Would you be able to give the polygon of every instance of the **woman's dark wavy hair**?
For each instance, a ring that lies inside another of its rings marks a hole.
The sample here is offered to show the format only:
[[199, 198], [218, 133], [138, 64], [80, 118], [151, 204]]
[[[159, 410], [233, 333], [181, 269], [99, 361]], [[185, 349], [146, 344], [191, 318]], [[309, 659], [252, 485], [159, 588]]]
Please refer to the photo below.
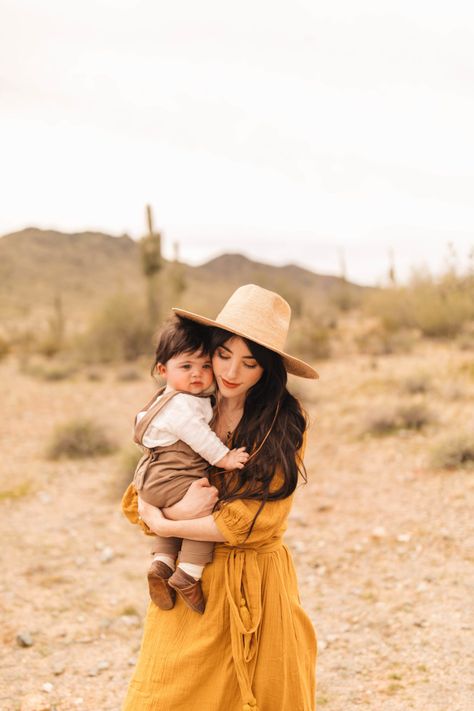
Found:
[[[241, 469], [231, 475], [219, 475], [218, 481], [212, 481], [219, 486], [220, 501], [230, 501], [236, 499], [258, 499], [261, 503], [247, 536], [251, 533], [256, 520], [266, 502], [285, 498], [294, 493], [300, 474], [306, 483], [306, 470], [299, 454], [307, 424], [306, 417], [299, 402], [287, 389], [287, 373], [281, 356], [265, 347], [243, 338], [250, 351], [263, 370], [262, 378], [248, 391], [241, 420], [235, 431], [232, 447], [245, 447], [250, 454], [259, 449], [258, 453]], [[210, 353], [212, 357], [217, 349], [234, 336], [227, 331], [213, 327], [210, 334]], [[277, 488], [270, 488], [277, 469], [283, 474], [283, 483]], [[270, 434], [265, 438], [271, 427]]]

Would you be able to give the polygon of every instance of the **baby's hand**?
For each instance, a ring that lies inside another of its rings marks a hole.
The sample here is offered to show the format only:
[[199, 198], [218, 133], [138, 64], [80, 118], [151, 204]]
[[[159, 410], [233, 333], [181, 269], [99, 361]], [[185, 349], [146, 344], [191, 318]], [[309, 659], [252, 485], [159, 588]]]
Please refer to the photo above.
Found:
[[235, 469], [242, 469], [249, 458], [249, 454], [245, 451], [245, 447], [239, 447], [241, 448], [234, 449], [230, 451], [220, 460], [215, 465], [226, 470], [231, 471]]

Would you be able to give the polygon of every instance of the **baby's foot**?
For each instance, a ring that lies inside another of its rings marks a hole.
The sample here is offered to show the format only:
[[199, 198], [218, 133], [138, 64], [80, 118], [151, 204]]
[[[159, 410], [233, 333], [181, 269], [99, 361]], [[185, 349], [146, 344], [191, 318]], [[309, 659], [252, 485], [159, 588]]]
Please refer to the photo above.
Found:
[[168, 583], [169, 578], [173, 575], [173, 569], [162, 561], [155, 559], [151, 564], [147, 574], [150, 598], [160, 609], [168, 610], [173, 608], [176, 600], [176, 591], [170, 587]]
[[205, 603], [200, 580], [197, 580], [187, 573], [182, 568], [178, 567], [168, 581], [169, 587], [176, 591], [180, 596], [188, 607], [197, 612], [203, 615], [205, 608]]

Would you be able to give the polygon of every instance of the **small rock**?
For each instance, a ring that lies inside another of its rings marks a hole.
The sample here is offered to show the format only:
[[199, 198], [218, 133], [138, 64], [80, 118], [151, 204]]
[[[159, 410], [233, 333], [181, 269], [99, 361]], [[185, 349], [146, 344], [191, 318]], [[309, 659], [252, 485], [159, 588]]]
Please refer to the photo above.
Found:
[[401, 534], [398, 534], [396, 538], [398, 542], [404, 542], [402, 543], [409, 542], [411, 539], [411, 534], [409, 533], [405, 533]]
[[379, 539], [384, 538], [386, 535], [386, 529], [382, 526], [377, 526], [372, 530], [371, 534], [372, 538]]
[[111, 561], [112, 561], [115, 556], [115, 554], [114, 550], [110, 547], [105, 547], [101, 552], [100, 557], [100, 561], [103, 563], [107, 563]]
[[42, 685], [42, 690], [47, 693], [51, 693], [54, 689], [54, 685], [52, 683], [48, 682], [47, 682]]
[[52, 498], [50, 494], [46, 492], [42, 491], [38, 492], [38, 498], [42, 504], [49, 504], [52, 500]]
[[33, 640], [31, 636], [28, 632], [22, 632], [17, 635], [16, 639], [17, 643], [20, 647], [30, 647], [34, 644]]
[[74, 705], [79, 706], [83, 704], [83, 698], [81, 697], [78, 697], [73, 700]]
[[129, 658], [127, 663], [128, 663], [129, 666], [135, 666], [137, 661], [137, 657], [133, 657]]
[[136, 626], [140, 625], [140, 618], [136, 615], [123, 615], [118, 619], [126, 626]]
[[102, 660], [98, 662], [97, 668], [99, 672], [102, 671], [106, 670], [108, 669], [110, 665], [108, 661], [104, 660]]
[[42, 695], [38, 693], [28, 694], [21, 702], [20, 711], [51, 711], [51, 706], [48, 700]]
[[55, 676], [59, 676], [63, 674], [65, 670], [65, 664], [61, 661], [57, 661], [52, 664], [52, 672]]

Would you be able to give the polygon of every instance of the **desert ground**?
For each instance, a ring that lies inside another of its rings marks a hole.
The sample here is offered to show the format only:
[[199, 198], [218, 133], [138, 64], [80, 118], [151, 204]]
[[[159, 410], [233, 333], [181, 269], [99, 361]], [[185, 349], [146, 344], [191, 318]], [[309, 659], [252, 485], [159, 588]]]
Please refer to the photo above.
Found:
[[[319, 640], [317, 683], [318, 710], [343, 711], [360, 708], [372, 711], [468, 711], [473, 708], [474, 682], [472, 564], [474, 471], [468, 469], [438, 470], [429, 464], [432, 450], [441, 438], [474, 429], [474, 357], [451, 346], [421, 342], [412, 353], [404, 355], [337, 357], [317, 364], [321, 381], [296, 386], [312, 421], [306, 457], [308, 483], [298, 488], [285, 540], [295, 559], [303, 605], [313, 621]], [[77, 373], [68, 379], [53, 382], [23, 374], [12, 357], [0, 363], [2, 416], [0, 494], [2, 557], [0, 592], [2, 624], [0, 707], [3, 711], [118, 711], [139, 649], [143, 617], [148, 603], [145, 576], [148, 560], [144, 536], [121, 516], [119, 498], [128, 478], [121, 470], [120, 449], [130, 441], [132, 416], [154, 389], [146, 366], [135, 366], [135, 380], [117, 367]], [[117, 444], [116, 454], [80, 460], [49, 461], [43, 453], [55, 427], [77, 417], [88, 417], [104, 427]], [[369, 419], [398, 405], [422, 402], [431, 416], [421, 429], [398, 428], [382, 437], [367, 432]], [[406, 385], [415, 378], [422, 386]]]

